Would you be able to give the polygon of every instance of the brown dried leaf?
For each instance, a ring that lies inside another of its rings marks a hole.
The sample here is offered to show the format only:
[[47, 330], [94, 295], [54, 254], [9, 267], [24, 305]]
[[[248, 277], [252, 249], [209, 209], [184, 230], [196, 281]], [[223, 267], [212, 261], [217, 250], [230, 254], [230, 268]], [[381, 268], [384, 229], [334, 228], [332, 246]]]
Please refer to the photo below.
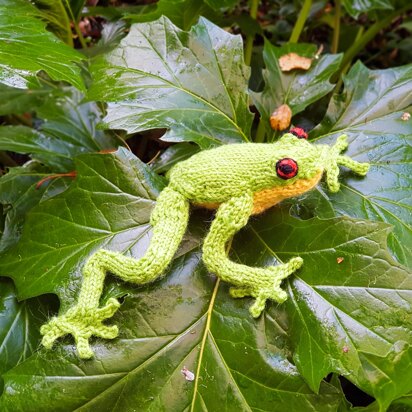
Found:
[[290, 71], [294, 69], [298, 69], [307, 70], [311, 67], [312, 61], [313, 59], [306, 57], [299, 56], [295, 53], [289, 53], [284, 55], [279, 58], [279, 63], [280, 69], [284, 72]]
[[272, 114], [270, 118], [270, 124], [272, 129], [281, 131], [287, 129], [289, 126], [291, 121], [292, 113], [291, 109], [290, 108], [287, 104], [282, 104], [284, 105], [279, 106]]

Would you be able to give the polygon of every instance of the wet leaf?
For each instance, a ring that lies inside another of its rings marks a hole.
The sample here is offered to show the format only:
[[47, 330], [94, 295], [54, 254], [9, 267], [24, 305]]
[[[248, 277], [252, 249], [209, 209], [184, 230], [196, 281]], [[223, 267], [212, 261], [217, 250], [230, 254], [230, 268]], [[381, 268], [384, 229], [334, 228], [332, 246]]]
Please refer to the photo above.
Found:
[[38, 130], [25, 126], [0, 126], [0, 149], [29, 154], [35, 159], [50, 167], [55, 171], [67, 172], [74, 169], [73, 157], [80, 153], [91, 152], [97, 152], [104, 149], [116, 148], [120, 143], [110, 135], [100, 130], [96, 130], [96, 126], [101, 118], [101, 113], [96, 103], [92, 102], [82, 102], [82, 95], [74, 90], [70, 95], [62, 96], [53, 100], [46, 101], [42, 106], [37, 108], [37, 115], [44, 120]]
[[[95, 359], [87, 362], [79, 360], [70, 339], [61, 340], [52, 352], [42, 349], [4, 375], [5, 385], [0, 406], [5, 409], [27, 409], [34, 401], [45, 411], [68, 410], [160, 410], [166, 403], [171, 410], [199, 409], [216, 410], [227, 404], [242, 410], [300, 410], [313, 409], [320, 412], [335, 411], [342, 398], [341, 392], [331, 385], [322, 382], [319, 394], [312, 393], [291, 361], [291, 348], [287, 331], [290, 326], [284, 304], [277, 310], [273, 304], [262, 318], [255, 320], [248, 313], [249, 299], [235, 300], [229, 297], [227, 284], [217, 281], [203, 268], [199, 246], [204, 236], [204, 221], [211, 216], [195, 212], [185, 239], [165, 277], [146, 287], [137, 287], [107, 279], [105, 297], [127, 295], [121, 308], [112, 320], [120, 326], [120, 337], [114, 341], [94, 340]], [[0, 273], [6, 273], [15, 279], [21, 298], [51, 291], [58, 294], [64, 310], [73, 303], [80, 284], [80, 270], [87, 256], [100, 247], [123, 251], [137, 257], [142, 255], [150, 239], [149, 217], [157, 194], [164, 184], [132, 155], [123, 149], [113, 155], [88, 154], [80, 156], [77, 161], [78, 178], [67, 191], [31, 211], [21, 243], [1, 258]], [[244, 259], [262, 265], [253, 249], [265, 246], [252, 234], [252, 246]], [[185, 367], [195, 375], [193, 381], [186, 380], [180, 371]], [[235, 247], [234, 253], [243, 253], [244, 249]], [[49, 231], [40, 230], [46, 223]], [[291, 244], [278, 247], [288, 250]]]
[[0, 0], [0, 33], [1, 37], [8, 40], [0, 42], [0, 82], [12, 87], [24, 88], [37, 83], [36, 73], [43, 69], [53, 80], [65, 80], [81, 90], [85, 88], [81, 77], [79, 64], [83, 59], [82, 55], [59, 40], [51, 33], [46, 31], [44, 22], [39, 18], [41, 14], [30, 2], [22, 0]]
[[48, 297], [30, 299], [23, 302], [18, 302], [16, 298], [14, 287], [11, 281], [4, 278], [0, 278], [0, 384], [2, 384], [1, 376], [6, 372], [32, 355], [37, 349], [40, 342], [40, 337], [39, 328], [47, 319], [48, 309], [46, 303]]
[[[293, 116], [303, 111], [306, 107], [315, 102], [332, 90], [334, 86], [328, 81], [332, 74], [338, 69], [342, 56], [326, 54], [314, 61], [311, 68], [307, 72], [297, 71], [293, 71], [289, 73], [282, 72], [279, 63], [279, 58], [286, 53], [290, 53], [295, 49], [290, 46], [282, 48], [275, 47], [266, 40], [264, 48], [264, 59], [266, 67], [263, 73], [265, 83], [265, 87], [261, 93], [252, 93], [253, 100], [263, 119], [269, 136], [273, 136], [273, 132], [270, 128], [269, 119], [271, 114], [276, 107], [286, 104], [291, 108]], [[296, 52], [303, 56], [308, 54], [313, 56], [316, 52], [316, 46], [312, 45], [307, 45], [303, 48], [301, 44], [296, 48]]]
[[[401, 118], [405, 110], [410, 110], [412, 103], [412, 65], [386, 70], [369, 70], [359, 62], [351, 70], [345, 79], [345, 87], [342, 94], [334, 94], [325, 117], [321, 124], [311, 132], [310, 137], [318, 139], [323, 143], [334, 142], [338, 136], [344, 133], [349, 137], [348, 155], [359, 161], [369, 161], [372, 166], [365, 179], [360, 179], [349, 173], [343, 175], [344, 181], [338, 194], [327, 194], [330, 203], [337, 214], [347, 215], [390, 223], [395, 227], [388, 237], [389, 247], [398, 260], [408, 266], [412, 266], [411, 241], [412, 237], [410, 188], [412, 184], [411, 175], [411, 165], [412, 153], [411, 148], [412, 122], [404, 122]], [[322, 210], [318, 208], [318, 213], [322, 214]]]
[[104, 120], [108, 127], [116, 129], [125, 129], [129, 133], [156, 128], [169, 128], [168, 133], [161, 139], [168, 141], [193, 141], [203, 148], [231, 142], [239, 142], [248, 140], [252, 118], [248, 108], [247, 82], [249, 71], [243, 62], [243, 49], [241, 38], [228, 33], [204, 19], [200, 19], [199, 23], [188, 33], [181, 31], [164, 17], [156, 21], [132, 26], [129, 34], [114, 51], [101, 58], [92, 68], [94, 82], [90, 94], [92, 99], [108, 102], [107, 115]]
[[0, 239], [0, 251], [3, 251], [9, 247], [17, 243], [20, 237], [25, 215], [43, 199], [57, 194], [66, 189], [69, 182], [67, 179], [56, 179], [43, 185], [39, 188], [36, 187], [38, 182], [51, 174], [47, 168], [33, 162], [31, 162], [22, 167], [15, 167], [10, 169], [7, 174], [0, 177], [0, 202], [3, 206], [3, 210], [5, 214], [3, 233]]
[[[319, 219], [299, 220], [290, 217], [287, 209], [282, 212], [274, 210], [256, 221], [246, 233], [235, 241], [234, 247], [241, 262], [256, 263], [248, 256], [259, 256], [258, 266], [270, 263], [276, 259], [284, 261], [298, 255], [304, 259], [304, 264], [299, 273], [289, 278], [287, 287], [290, 297], [285, 303], [286, 308], [279, 307], [288, 313], [290, 322], [288, 332], [293, 350], [293, 358], [299, 370], [314, 391], [324, 377], [333, 371], [344, 376], [365, 392], [377, 398], [384, 409], [392, 400], [409, 391], [412, 383], [409, 379], [412, 350], [412, 274], [393, 259], [386, 249], [386, 239], [390, 229], [389, 225], [378, 222], [358, 221], [345, 217], [323, 220]], [[336, 262], [336, 255], [345, 258], [341, 265]], [[274, 320], [280, 317], [276, 314], [272, 314]], [[252, 236], [260, 242], [255, 243]]]
[[[4, 265], [1, 274], [8, 275], [13, 273], [12, 262], [23, 261], [25, 239], [36, 244], [29, 247], [34, 253], [27, 257], [26, 274], [21, 273], [14, 279], [21, 299], [51, 292], [72, 297], [73, 287], [65, 288], [69, 282], [66, 271], [75, 268], [85, 254], [100, 247], [109, 247], [113, 242], [124, 247], [129, 243], [130, 247], [142, 236], [146, 242], [145, 236], [148, 230], [148, 220], [154, 199], [162, 182], [160, 177], [152, 177], [152, 172], [142, 166], [138, 159], [125, 151], [120, 151], [118, 157], [108, 154], [96, 154], [84, 155], [76, 161], [77, 178], [67, 191], [41, 204], [29, 214], [27, 226], [33, 228], [28, 232], [23, 232], [23, 238], [16, 248], [12, 249], [3, 256], [0, 266]], [[42, 266], [40, 272], [46, 277], [50, 275], [50, 279], [46, 283], [38, 275], [29, 282], [24, 279], [32, 273], [31, 265]], [[116, 200], [118, 191], [132, 191], [131, 194], [122, 196]], [[96, 203], [100, 204], [99, 210], [94, 207]], [[47, 231], [41, 229], [47, 223]], [[63, 304], [68, 303], [67, 299], [63, 299]], [[155, 183], [159, 186], [151, 186]], [[32, 238], [33, 234], [37, 239]]]

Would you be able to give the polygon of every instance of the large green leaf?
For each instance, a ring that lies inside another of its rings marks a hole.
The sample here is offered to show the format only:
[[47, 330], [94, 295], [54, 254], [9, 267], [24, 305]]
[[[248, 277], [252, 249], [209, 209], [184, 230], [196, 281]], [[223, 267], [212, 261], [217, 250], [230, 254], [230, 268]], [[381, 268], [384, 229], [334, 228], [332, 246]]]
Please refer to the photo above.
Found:
[[64, 42], [73, 48], [73, 36], [69, 17], [67, 13], [66, 8], [64, 4], [66, 0], [34, 0], [34, 3], [41, 12], [41, 18], [47, 22], [48, 29], [58, 37]]
[[269, 118], [273, 111], [281, 105], [286, 103], [291, 109], [293, 115], [302, 112], [306, 107], [315, 102], [332, 90], [334, 86], [329, 81], [330, 77], [339, 67], [341, 61], [342, 55], [333, 55], [329, 54], [321, 56], [319, 59], [314, 59], [311, 67], [308, 71], [296, 70], [289, 72], [282, 72], [280, 68], [278, 59], [283, 55], [292, 52], [296, 52], [302, 55], [314, 55], [316, 51], [315, 46], [307, 45], [290, 45], [281, 48], [273, 46], [269, 41], [265, 41], [263, 55], [266, 68], [263, 72], [263, 77], [265, 82], [265, 86], [262, 92], [252, 94], [254, 102], [262, 117], [268, 133], [272, 136], [273, 132], [270, 128]]
[[[290, 278], [288, 284], [289, 298], [285, 305], [290, 318], [289, 333], [293, 350], [293, 358], [299, 370], [311, 387], [316, 390], [320, 382], [329, 372], [333, 371], [343, 375], [364, 391], [375, 397], [385, 409], [392, 400], [409, 391], [412, 384], [409, 378], [412, 349], [412, 274], [392, 259], [386, 248], [386, 240], [390, 227], [380, 222], [357, 221], [347, 218], [298, 220], [290, 217], [286, 209], [283, 214], [273, 212], [258, 220], [246, 234], [233, 245], [243, 262], [250, 256], [251, 241], [245, 241], [255, 236], [261, 244], [252, 248], [255, 256], [259, 256], [259, 262], [265, 262], [275, 258], [285, 261], [299, 254], [304, 260], [304, 265], [297, 275]], [[337, 258], [343, 258], [342, 262], [338, 262]]]
[[19, 303], [16, 298], [13, 283], [9, 280], [0, 277], [0, 385], [2, 382], [1, 376], [10, 369], [23, 361], [35, 352], [40, 341], [39, 327], [44, 323], [47, 318], [47, 314], [46, 297], [36, 298]]
[[28, 89], [23, 89], [11, 87], [1, 84], [0, 85], [0, 94], [2, 98], [0, 102], [0, 115], [15, 114], [22, 114], [28, 112], [33, 112], [48, 100], [56, 99], [57, 97], [65, 94], [65, 89], [45, 86]]
[[[369, 161], [372, 166], [366, 178], [360, 179], [350, 174], [346, 174], [340, 192], [329, 196], [330, 204], [337, 213], [387, 222], [394, 226], [394, 230], [389, 236], [389, 247], [401, 263], [412, 266], [412, 237], [411, 216], [412, 206], [410, 188], [412, 184], [411, 175], [411, 166], [412, 152], [411, 148], [412, 124], [410, 120], [401, 120], [404, 112], [409, 111], [412, 104], [412, 65], [391, 69], [371, 71], [359, 62], [351, 70], [345, 79], [345, 87], [342, 94], [334, 94], [325, 117], [321, 124], [311, 132], [311, 136], [323, 143], [334, 142], [338, 136], [344, 133], [348, 135], [350, 143], [348, 154], [359, 161]], [[322, 214], [322, 208], [317, 212]]]
[[0, 179], [0, 204], [2, 204], [5, 217], [3, 233], [0, 239], [0, 252], [14, 244], [19, 240], [25, 216], [29, 210], [39, 203], [42, 199], [51, 197], [64, 190], [67, 186], [68, 182], [68, 178], [59, 178], [53, 179], [51, 183], [45, 183], [38, 188], [37, 185], [40, 181], [50, 175], [50, 173], [47, 168], [33, 162], [30, 162], [23, 167], [16, 167], [12, 168], [4, 175]]
[[[144, 288], [110, 283], [104, 298], [128, 294], [122, 307], [112, 320], [120, 326], [121, 336], [114, 341], [94, 341], [96, 359], [85, 363], [77, 358], [71, 341], [59, 342], [55, 351], [40, 351], [4, 375], [5, 389], [0, 405], [4, 410], [26, 409], [34, 402], [46, 411], [89, 410], [159, 410], [168, 405], [169, 410], [216, 410], [227, 404], [227, 410], [300, 410], [335, 411], [343, 395], [332, 386], [322, 382], [319, 394], [312, 393], [291, 361], [291, 349], [285, 328], [289, 327], [284, 305], [276, 315], [267, 314], [256, 322], [247, 312], [248, 301], [229, 299], [227, 286], [208, 274], [200, 262], [199, 244], [204, 235], [202, 221], [210, 216], [195, 214], [192, 218], [191, 226], [166, 278]], [[150, 239], [148, 221], [155, 197], [164, 184], [132, 155], [122, 149], [114, 155], [89, 154], [80, 156], [77, 162], [78, 178], [69, 190], [37, 207], [30, 214], [22, 240], [17, 247], [2, 256], [0, 272], [14, 277], [21, 298], [52, 291], [58, 294], [64, 310], [73, 300], [79, 288], [80, 270], [87, 255], [101, 246], [141, 256]], [[185, 367], [196, 374], [195, 381], [187, 381], [180, 371]], [[42, 230], [46, 221], [49, 231]], [[263, 245], [255, 238], [255, 246]]]
[[97, 130], [96, 126], [101, 118], [101, 113], [95, 102], [82, 102], [82, 95], [76, 91], [68, 95], [64, 95], [54, 100], [48, 100], [41, 106], [37, 108], [37, 115], [44, 120], [38, 130], [24, 126], [0, 126], [0, 149], [29, 154], [35, 159], [49, 166], [56, 171], [66, 172], [74, 169], [73, 157], [78, 154], [88, 152], [95, 152], [105, 149], [115, 149], [120, 143], [110, 135], [101, 130]]
[[[146, 242], [145, 236], [149, 229], [148, 221], [153, 202], [162, 182], [160, 177], [153, 177], [152, 172], [144, 167], [133, 155], [125, 151], [120, 151], [118, 157], [102, 154], [83, 155], [76, 162], [76, 170], [79, 176], [67, 191], [41, 204], [29, 214], [27, 224], [32, 229], [23, 233], [23, 239], [17, 246], [4, 254], [0, 263], [4, 275], [13, 275], [20, 299], [53, 292], [65, 297], [62, 304], [69, 304], [73, 297], [67, 298], [75, 290], [66, 287], [71, 281], [67, 276], [67, 270], [71, 271], [90, 252], [101, 247], [128, 247], [133, 249], [137, 239], [141, 237]], [[14, 270], [10, 265], [16, 258], [26, 260], [26, 273], [21, 272], [14, 277]], [[34, 275], [31, 266], [42, 266], [42, 276], [36, 276], [25, 282], [24, 277]], [[24, 244], [27, 240], [31, 244], [30, 249], [34, 253], [23, 257]], [[47, 231], [43, 230], [42, 216], [47, 220]], [[56, 215], [56, 211], [60, 211], [61, 215]], [[44, 276], [49, 280], [43, 281]], [[94, 207], [99, 203], [99, 208]]]
[[[299, 410], [336, 411], [342, 395], [336, 388], [320, 381], [331, 371], [343, 374], [362, 389], [376, 397], [383, 406], [412, 389], [412, 383], [408, 380], [411, 349], [412, 276], [391, 259], [386, 249], [387, 225], [343, 218], [298, 220], [289, 215], [288, 208], [278, 208], [256, 219], [233, 242], [232, 257], [250, 265], [265, 266], [300, 255], [305, 259], [304, 267], [285, 284], [290, 296], [285, 305], [269, 304], [264, 316], [255, 321], [248, 312], [250, 299], [233, 300], [228, 293], [228, 285], [207, 274], [200, 261], [199, 245], [204, 236], [203, 221], [211, 216], [194, 213], [186, 238], [165, 278], [146, 287], [138, 288], [110, 280], [104, 297], [128, 295], [113, 321], [120, 326], [121, 336], [113, 341], [94, 341], [95, 360], [86, 362], [78, 360], [70, 338], [59, 342], [55, 351], [42, 350], [6, 374], [2, 407], [24, 409], [34, 398], [46, 410], [157, 410], [168, 404], [171, 410], [217, 410], [226, 404], [228, 410]], [[130, 153], [122, 149], [113, 155], [91, 154], [81, 155], [77, 161], [78, 178], [67, 191], [41, 204], [30, 212], [20, 243], [1, 256], [0, 273], [15, 279], [20, 299], [51, 292], [58, 294], [63, 310], [73, 303], [80, 286], [80, 271], [87, 256], [101, 247], [141, 256], [150, 241], [148, 221], [155, 197], [164, 184]], [[186, 367], [195, 374], [195, 381], [187, 381], [179, 371]], [[26, 394], [34, 384], [39, 389], [29, 398]], [[338, 265], [336, 257], [343, 257], [344, 261]], [[308, 388], [320, 389], [319, 395]]]
[[66, 45], [45, 29], [45, 23], [40, 20], [41, 13], [28, 1], [21, 0], [0, 0], [0, 35], [3, 40], [0, 44], [0, 82], [10, 86], [23, 88], [36, 83], [35, 76], [38, 71], [45, 70], [53, 80], [65, 80], [80, 89], [84, 89], [83, 81], [81, 77], [79, 64], [84, 57], [75, 50]]
[[167, 18], [163, 17], [153, 22], [133, 25], [129, 34], [114, 51], [101, 58], [92, 67], [94, 81], [90, 94], [92, 99], [108, 102], [108, 112], [104, 122], [109, 128], [124, 129], [131, 133], [149, 129], [165, 127], [169, 129], [163, 139], [169, 141], [193, 141], [204, 148], [226, 142], [238, 142], [248, 140], [252, 118], [248, 108], [247, 82], [249, 71], [243, 62], [243, 48], [240, 36], [233, 36], [203, 18], [189, 33], [179, 30]]

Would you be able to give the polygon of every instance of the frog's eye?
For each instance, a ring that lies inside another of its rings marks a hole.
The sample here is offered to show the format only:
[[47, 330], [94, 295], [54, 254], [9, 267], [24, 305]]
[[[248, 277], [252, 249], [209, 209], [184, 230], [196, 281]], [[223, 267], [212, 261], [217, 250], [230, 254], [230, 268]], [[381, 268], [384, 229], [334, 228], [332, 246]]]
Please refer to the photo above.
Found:
[[289, 133], [293, 134], [295, 136], [300, 139], [308, 139], [308, 135], [304, 129], [299, 127], [294, 127], [289, 130]]
[[296, 161], [290, 158], [283, 158], [276, 163], [276, 172], [278, 176], [282, 179], [287, 180], [292, 178], [296, 176], [298, 172], [298, 165]]

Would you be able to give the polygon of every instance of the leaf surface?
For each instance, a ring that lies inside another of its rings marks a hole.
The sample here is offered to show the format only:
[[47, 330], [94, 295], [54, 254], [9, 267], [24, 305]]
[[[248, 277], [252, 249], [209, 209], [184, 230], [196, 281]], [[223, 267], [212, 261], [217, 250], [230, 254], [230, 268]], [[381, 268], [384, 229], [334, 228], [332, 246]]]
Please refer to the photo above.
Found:
[[73, 157], [81, 153], [90, 152], [95, 152], [106, 149], [114, 149], [120, 144], [112, 136], [101, 130], [97, 130], [96, 126], [101, 118], [101, 113], [96, 103], [92, 102], [82, 102], [82, 95], [75, 90], [71, 93], [52, 100], [48, 100], [41, 106], [37, 108], [37, 115], [44, 120], [38, 130], [24, 126], [0, 126], [0, 149], [29, 154], [35, 159], [49, 166], [56, 171], [66, 172], [74, 170]]
[[[160, 410], [166, 404], [172, 410], [215, 410], [223, 405], [249, 410], [257, 409], [271, 411], [275, 408], [280, 411], [313, 409], [322, 412], [335, 411], [343, 396], [334, 386], [322, 382], [319, 394], [313, 393], [305, 383], [292, 362], [288, 333], [288, 315], [282, 306], [274, 319], [270, 312], [255, 322], [248, 313], [248, 300], [232, 300], [228, 294], [228, 286], [208, 274], [200, 260], [199, 244], [204, 236], [204, 220], [211, 216], [195, 213], [185, 239], [165, 278], [145, 287], [138, 287], [107, 280], [104, 298], [127, 295], [121, 309], [111, 321], [120, 326], [120, 337], [113, 341], [94, 341], [95, 360], [85, 362], [78, 359], [70, 339], [61, 340], [54, 351], [41, 350], [5, 374], [5, 387], [0, 406], [6, 409], [28, 408], [28, 401], [41, 405], [45, 411], [84, 410]], [[86, 256], [101, 247], [124, 251], [136, 257], [141, 256], [148, 244], [150, 229], [148, 222], [155, 198], [163, 183], [127, 151], [122, 149], [113, 155], [86, 154], [78, 157], [78, 177], [74, 184], [64, 193], [40, 204], [29, 214], [22, 240], [17, 247], [1, 257], [0, 273], [14, 277], [21, 298], [52, 291], [58, 294], [64, 311], [73, 302], [80, 285], [80, 271]], [[186, 367], [195, 374], [195, 381], [187, 381], [180, 371]], [[255, 238], [252, 246], [263, 245]], [[38, 390], [27, 396], [34, 385]], [[249, 259], [256, 259], [250, 248]], [[49, 231], [40, 230], [46, 223]]]
[[36, 351], [40, 340], [39, 328], [44, 323], [47, 318], [47, 309], [45, 297], [40, 298], [36, 298], [19, 303], [16, 298], [14, 287], [11, 281], [0, 277], [0, 384], [2, 382], [1, 376], [7, 371], [16, 365], [22, 362]]
[[[291, 218], [285, 209], [282, 213], [269, 213], [254, 223], [244, 238], [240, 237], [234, 246], [243, 262], [250, 255], [251, 243], [254, 244], [253, 255], [259, 256], [259, 266], [274, 259], [285, 261], [299, 254], [304, 260], [304, 265], [296, 275], [289, 278], [287, 287], [290, 297], [285, 303], [290, 322], [289, 333], [293, 350], [293, 358], [299, 370], [313, 390], [317, 390], [317, 386], [325, 376], [332, 371], [343, 375], [364, 391], [375, 397], [384, 408], [399, 396], [410, 390], [409, 369], [412, 353], [412, 274], [392, 259], [386, 248], [386, 240], [390, 227], [386, 224], [343, 218], [298, 220]], [[254, 235], [261, 243], [245, 242]]]
[[79, 64], [84, 58], [80, 53], [66, 45], [45, 29], [45, 24], [39, 19], [40, 13], [30, 2], [22, 0], [0, 0], [0, 36], [8, 41], [0, 42], [0, 82], [13, 87], [25, 88], [32, 84], [37, 83], [35, 76], [38, 71], [43, 70], [53, 79], [66, 81], [83, 91], [84, 85], [80, 73], [80, 68]]
[[269, 136], [273, 135], [270, 125], [269, 119], [272, 113], [281, 105], [286, 104], [291, 108], [293, 116], [303, 111], [306, 107], [315, 102], [332, 90], [334, 86], [328, 81], [332, 74], [338, 69], [342, 56], [329, 54], [321, 56], [318, 60], [314, 59], [311, 67], [308, 71], [294, 70], [290, 72], [282, 72], [279, 65], [279, 58], [284, 55], [290, 52], [295, 52], [303, 56], [309, 56], [313, 57], [317, 48], [313, 45], [289, 45], [281, 48], [272, 45], [269, 41], [265, 41], [263, 55], [266, 68], [263, 72], [263, 76], [265, 83], [265, 87], [261, 93], [252, 93], [253, 100], [262, 117]]
[[125, 129], [129, 133], [156, 128], [169, 128], [163, 139], [167, 141], [193, 141], [203, 148], [225, 143], [247, 141], [251, 126], [252, 116], [248, 109], [247, 81], [250, 70], [243, 64], [243, 50], [241, 38], [228, 33], [204, 19], [200, 19], [199, 23], [188, 33], [180, 30], [163, 16], [157, 21], [132, 26], [129, 34], [115, 50], [100, 59], [92, 68], [94, 82], [89, 96], [93, 99], [108, 102], [107, 115], [104, 120], [108, 127], [116, 129]]
[[372, 166], [365, 178], [358, 178], [351, 173], [343, 174], [343, 183], [339, 192], [335, 194], [328, 194], [330, 203], [337, 214], [344, 214], [356, 217], [387, 222], [394, 226], [394, 230], [389, 236], [388, 242], [391, 250], [400, 262], [412, 266], [412, 223], [411, 219], [412, 203], [410, 188], [412, 184], [411, 175], [411, 167], [412, 151], [411, 147], [412, 125], [410, 120], [402, 120], [403, 112], [411, 112], [412, 98], [412, 65], [383, 70], [369, 70], [359, 62], [351, 70], [345, 79], [345, 88], [341, 94], [335, 94], [329, 105], [326, 115], [321, 124], [311, 132], [310, 137], [316, 138], [319, 143], [332, 143], [340, 134], [347, 134], [350, 142], [347, 154], [356, 160], [370, 162]]

